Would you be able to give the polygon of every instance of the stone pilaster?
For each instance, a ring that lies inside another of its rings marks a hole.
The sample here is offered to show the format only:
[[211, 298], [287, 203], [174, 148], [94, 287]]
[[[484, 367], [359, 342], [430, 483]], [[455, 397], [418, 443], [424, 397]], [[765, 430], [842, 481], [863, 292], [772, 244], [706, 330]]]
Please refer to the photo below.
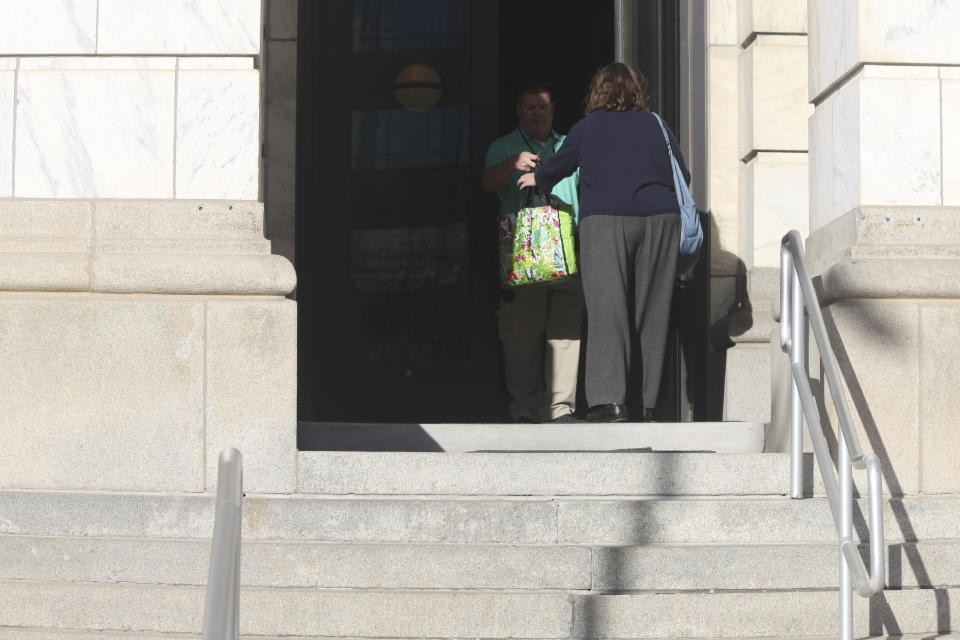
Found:
[[791, 227], [806, 233], [807, 209], [807, 119], [812, 109], [807, 100], [807, 67], [806, 1], [739, 0], [737, 4], [738, 136], [736, 154], [739, 193], [736, 201], [735, 294], [716, 319], [715, 334], [726, 337], [735, 344], [726, 352], [724, 419], [770, 421], [770, 361], [769, 336], [772, 329], [771, 304], [778, 292], [776, 270], [779, 263], [779, 240]]
[[708, 186], [709, 201], [707, 205], [711, 215], [713, 234], [711, 241], [711, 275], [715, 280], [733, 277], [736, 273], [740, 226], [738, 222], [738, 190], [737, 181], [739, 166], [737, 131], [732, 124], [740, 120], [740, 107], [737, 89], [739, 72], [738, 61], [740, 50], [737, 34], [737, 4], [735, 0], [711, 0], [709, 6], [708, 39], [708, 86], [707, 99], [709, 171]]
[[263, 207], [260, 203], [260, 98], [261, 0], [144, 3], [121, 0], [61, 0], [55, 10], [31, 0], [0, 2], [0, 358], [4, 363], [0, 396], [0, 488], [129, 491], [207, 491], [215, 488], [217, 454], [226, 445], [243, 450], [247, 490], [285, 493], [295, 489], [296, 423], [296, 305], [284, 297], [296, 286], [292, 265], [263, 238]]
[[817, 106], [810, 123], [810, 236], [806, 249], [824, 297], [824, 311], [846, 387], [846, 394], [864, 446], [877, 452], [884, 461], [885, 488], [893, 494], [960, 492], [960, 473], [952, 462], [960, 453], [954, 425], [960, 406], [948, 382], [960, 374], [956, 317], [960, 309], [960, 213], [956, 190], [960, 144], [957, 132], [960, 102], [955, 65], [960, 61], [960, 47], [955, 32], [960, 20], [960, 8], [956, 4], [922, 0], [907, 7], [891, 0], [833, 2], [810, 0], [810, 99]]

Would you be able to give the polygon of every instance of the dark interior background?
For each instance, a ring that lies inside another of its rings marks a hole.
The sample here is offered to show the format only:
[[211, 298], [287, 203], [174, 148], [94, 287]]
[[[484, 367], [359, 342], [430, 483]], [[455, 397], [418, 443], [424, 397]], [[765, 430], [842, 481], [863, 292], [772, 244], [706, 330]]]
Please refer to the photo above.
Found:
[[567, 133], [572, 125], [583, 117], [584, 100], [590, 80], [598, 68], [614, 60], [614, 27], [613, 0], [598, 0], [590, 2], [551, 2], [544, 0], [500, 3], [499, 89], [500, 96], [498, 118], [501, 132], [505, 133], [516, 126], [515, 106], [517, 90], [529, 82], [545, 81], [552, 86], [555, 105], [554, 128], [561, 133]]

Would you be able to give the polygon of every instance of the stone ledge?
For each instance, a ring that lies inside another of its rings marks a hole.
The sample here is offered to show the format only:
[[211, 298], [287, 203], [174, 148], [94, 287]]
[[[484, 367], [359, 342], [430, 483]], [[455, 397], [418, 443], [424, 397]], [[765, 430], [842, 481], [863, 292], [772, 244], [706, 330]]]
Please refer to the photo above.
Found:
[[938, 259], [882, 258], [878, 259], [852, 259], [842, 261], [828, 268], [821, 275], [820, 299], [821, 304], [840, 299], [859, 298], [881, 299], [898, 298], [960, 298], [960, 260]]
[[815, 273], [820, 273], [816, 266], [837, 262], [846, 257], [853, 257], [858, 252], [869, 252], [870, 257], [885, 257], [884, 251], [889, 255], [903, 256], [909, 252], [915, 257], [931, 257], [944, 255], [944, 249], [960, 249], [960, 207], [893, 207], [859, 206], [811, 233], [805, 242], [807, 257]]
[[0, 200], [0, 291], [60, 291], [67, 292], [244, 295], [287, 295], [297, 283], [294, 269], [287, 259], [270, 253], [270, 243], [263, 236], [263, 206], [260, 202], [145, 200]]
[[820, 277], [821, 303], [843, 298], [960, 298], [960, 207], [871, 207], [867, 206], [854, 209], [812, 233], [806, 241], [806, 253], [812, 277]]
[[0, 291], [20, 291], [53, 292], [57, 291], [78, 292], [90, 290], [89, 254], [72, 252], [1, 252], [0, 257]]
[[216, 255], [150, 254], [146, 255], [126, 254], [100, 255], [93, 257], [90, 291], [108, 293], [142, 293], [227, 295], [232, 294], [259, 295], [285, 295], [294, 289], [296, 281], [292, 266], [286, 258], [276, 255]]

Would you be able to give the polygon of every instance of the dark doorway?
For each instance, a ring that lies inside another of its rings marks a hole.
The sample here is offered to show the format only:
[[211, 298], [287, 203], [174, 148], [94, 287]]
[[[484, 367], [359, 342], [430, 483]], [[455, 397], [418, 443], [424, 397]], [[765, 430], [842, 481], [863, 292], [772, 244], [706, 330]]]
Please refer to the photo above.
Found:
[[[612, 2], [575, 3], [576, 11], [545, 1], [524, 3], [457, 0], [326, 0], [300, 3], [298, 47], [297, 251], [299, 319], [299, 412], [301, 420], [374, 422], [489, 421], [501, 418], [503, 402], [501, 363], [494, 316], [497, 303], [495, 201], [479, 189], [484, 155], [489, 143], [514, 125], [512, 85], [518, 78], [510, 69], [553, 79], [562, 104], [556, 125], [564, 131], [577, 119], [588, 76], [612, 57]], [[426, 94], [439, 89], [436, 104], [404, 105], [399, 102], [404, 91]], [[584, 38], [584, 16], [599, 27]], [[529, 55], [530, 41], [536, 41], [536, 55]]]
[[[515, 89], [529, 78], [551, 82], [557, 107], [554, 128], [564, 134], [581, 116], [588, 81], [597, 68], [614, 59], [614, 0], [584, 2], [452, 0], [313, 0], [299, 2], [296, 231], [299, 311], [299, 420], [323, 422], [482, 422], [502, 419], [504, 404], [501, 358], [494, 317], [499, 297], [496, 281], [496, 199], [479, 188], [484, 156], [490, 141], [514, 128]], [[654, 53], [634, 63], [657, 65], [657, 92], [653, 103], [673, 126], [677, 115], [663, 110], [660, 100], [671, 88], [669, 67], [677, 42], [669, 22], [634, 26]]]
[[501, 135], [516, 127], [516, 91], [529, 82], [545, 82], [552, 87], [555, 106], [554, 129], [564, 134], [582, 117], [589, 82], [597, 69], [613, 61], [614, 51], [614, 0], [593, 0], [589, 2], [552, 2], [548, 0], [527, 0], [523, 2], [501, 2], [499, 61], [501, 97], [498, 110]]

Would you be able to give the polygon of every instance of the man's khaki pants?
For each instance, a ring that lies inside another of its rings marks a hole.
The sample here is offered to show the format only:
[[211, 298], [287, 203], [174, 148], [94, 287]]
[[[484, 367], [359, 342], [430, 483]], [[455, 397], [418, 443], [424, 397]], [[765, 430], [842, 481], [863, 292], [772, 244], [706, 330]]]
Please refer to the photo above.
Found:
[[552, 420], [574, 412], [576, 405], [577, 376], [579, 361], [581, 329], [584, 312], [583, 294], [579, 276], [555, 283], [523, 286], [512, 289], [512, 299], [502, 298], [498, 314], [498, 326], [504, 354], [506, 387], [511, 397], [510, 414], [513, 419]]

